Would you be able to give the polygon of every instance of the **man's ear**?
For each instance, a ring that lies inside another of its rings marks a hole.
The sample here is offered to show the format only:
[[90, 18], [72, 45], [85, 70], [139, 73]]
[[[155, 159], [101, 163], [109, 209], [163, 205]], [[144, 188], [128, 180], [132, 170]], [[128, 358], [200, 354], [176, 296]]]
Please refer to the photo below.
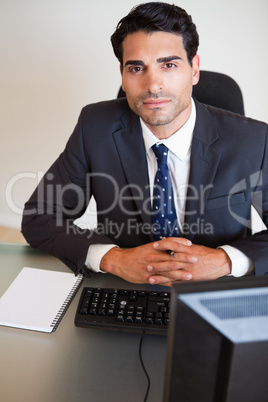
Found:
[[123, 68], [121, 63], [120, 65], [120, 70], [122, 85], [122, 90], [125, 92], [123, 81]]
[[193, 74], [192, 79], [192, 84], [195, 85], [199, 82], [200, 72], [200, 59], [199, 55], [195, 55], [192, 60], [192, 70]]

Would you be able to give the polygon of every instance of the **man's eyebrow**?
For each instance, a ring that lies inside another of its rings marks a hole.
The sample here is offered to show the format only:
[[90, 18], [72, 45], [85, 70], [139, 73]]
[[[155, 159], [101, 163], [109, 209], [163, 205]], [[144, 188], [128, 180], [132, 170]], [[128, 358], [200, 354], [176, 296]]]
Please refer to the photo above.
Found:
[[[170, 62], [174, 60], [181, 60], [181, 57], [174, 55], [171, 56], [163, 57], [157, 59], [157, 63], [165, 63]], [[139, 66], [143, 66], [146, 64], [141, 60], [128, 60], [124, 65], [125, 68], [128, 65]]]
[[174, 60], [181, 60], [181, 57], [174, 55], [166, 57], [162, 57], [158, 59], [157, 60], [158, 63], [165, 63], [170, 62]]
[[140, 66], [144, 66], [144, 62], [140, 60], [130, 60], [126, 61], [126, 62], [124, 66], [125, 67], [128, 65]]

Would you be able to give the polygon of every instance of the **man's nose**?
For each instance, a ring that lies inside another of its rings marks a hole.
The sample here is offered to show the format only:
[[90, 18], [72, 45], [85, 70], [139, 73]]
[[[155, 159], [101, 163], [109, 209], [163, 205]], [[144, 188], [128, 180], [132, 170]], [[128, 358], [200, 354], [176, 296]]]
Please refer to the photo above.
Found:
[[148, 68], [146, 73], [145, 88], [148, 91], [152, 93], [158, 93], [163, 87], [163, 78], [161, 73], [162, 72], [155, 68]]

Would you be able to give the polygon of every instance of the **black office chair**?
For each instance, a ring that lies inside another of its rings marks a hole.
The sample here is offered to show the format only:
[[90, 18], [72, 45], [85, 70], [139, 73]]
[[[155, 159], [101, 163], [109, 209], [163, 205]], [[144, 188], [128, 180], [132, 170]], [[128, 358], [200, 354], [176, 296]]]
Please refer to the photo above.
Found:
[[214, 72], [201, 70], [200, 73], [200, 79], [197, 85], [193, 86], [193, 96], [200, 102], [234, 112], [239, 114], [244, 115], [244, 106], [242, 93], [240, 88], [238, 85], [231, 77], [221, 73]]
[[[193, 95], [199, 102], [224, 109], [239, 114], [244, 115], [244, 105], [242, 93], [239, 86], [232, 78], [224, 74], [220, 73], [201, 70], [200, 73], [200, 79], [197, 85], [193, 86]], [[120, 88], [117, 97], [123, 97], [126, 95], [120, 86]]]

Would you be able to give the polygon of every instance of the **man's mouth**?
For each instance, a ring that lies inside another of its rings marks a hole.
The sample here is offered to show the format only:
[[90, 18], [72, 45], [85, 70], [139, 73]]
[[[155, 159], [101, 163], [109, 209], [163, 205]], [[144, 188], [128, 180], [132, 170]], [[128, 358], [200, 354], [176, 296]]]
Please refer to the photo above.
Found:
[[157, 98], [159, 99], [148, 99], [143, 102], [144, 105], [148, 108], [156, 108], [160, 107], [165, 106], [171, 101], [167, 99], [161, 99]]

